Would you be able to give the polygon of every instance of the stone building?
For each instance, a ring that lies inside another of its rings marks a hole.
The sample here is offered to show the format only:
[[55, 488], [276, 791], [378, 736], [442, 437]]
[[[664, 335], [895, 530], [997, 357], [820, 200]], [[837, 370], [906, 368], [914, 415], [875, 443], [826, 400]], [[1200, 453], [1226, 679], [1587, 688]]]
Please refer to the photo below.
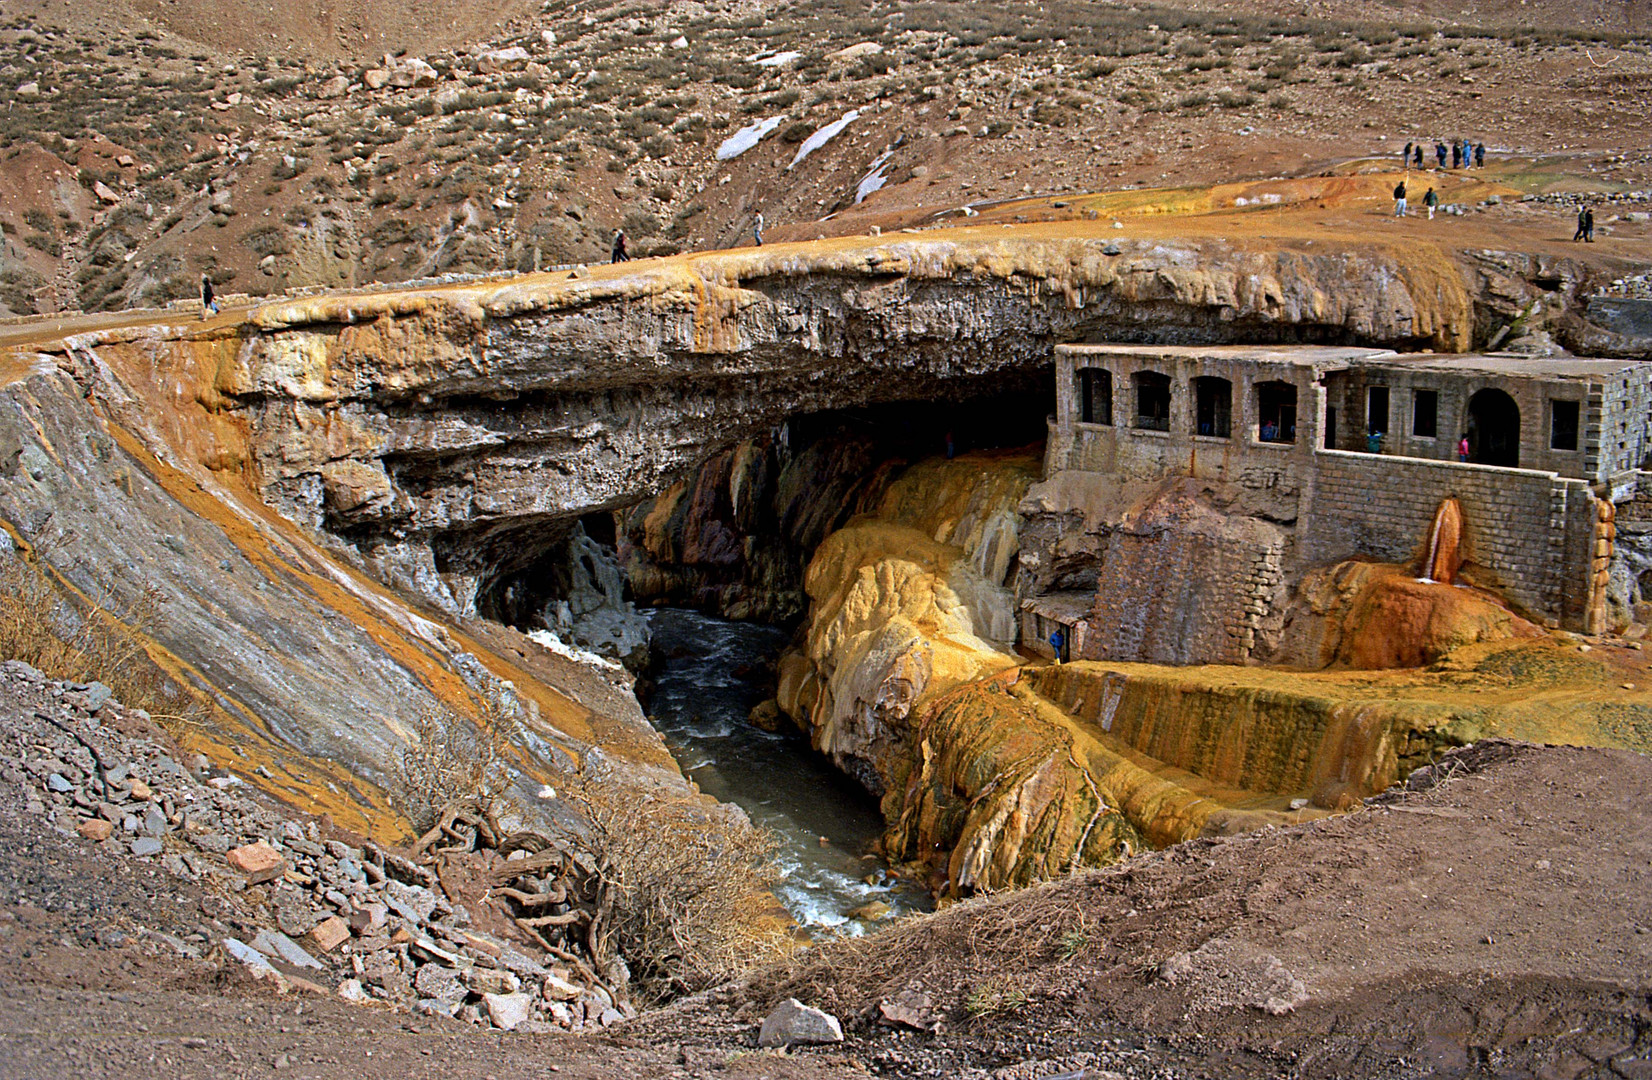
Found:
[[[1046, 450], [1045, 481], [1029, 498], [1028, 512], [1051, 521], [1089, 521], [1088, 542], [1068, 531], [1028, 560], [1035, 570], [1023, 594], [1023, 641], [1035, 649], [1060, 625], [1076, 658], [1243, 662], [1258, 658], [1292, 583], [1308, 570], [1358, 556], [1394, 563], [1419, 562], [1440, 503], [1455, 497], [1465, 518], [1464, 542], [1478, 583], [1497, 589], [1522, 615], [1549, 626], [1591, 631], [1601, 626], [1615, 505], [1632, 500], [1647, 453], [1652, 366], [1614, 360], [1394, 353], [1386, 350], [1325, 347], [1073, 345], [1056, 349], [1057, 401]], [[1086, 542], [1094, 555], [1082, 573], [1061, 569]], [[1165, 493], [1180, 479], [1180, 503]]]

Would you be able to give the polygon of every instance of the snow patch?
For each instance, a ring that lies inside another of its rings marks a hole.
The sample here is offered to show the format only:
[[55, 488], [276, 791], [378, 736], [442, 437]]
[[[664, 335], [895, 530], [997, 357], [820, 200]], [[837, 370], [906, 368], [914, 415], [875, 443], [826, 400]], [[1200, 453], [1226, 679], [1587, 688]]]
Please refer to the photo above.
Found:
[[861, 203], [865, 198], [879, 190], [887, 183], [888, 177], [884, 170], [893, 153], [893, 150], [885, 152], [872, 162], [866, 174], [858, 184], [854, 200], [856, 204]]
[[787, 167], [788, 171], [804, 160], [812, 153], [823, 146], [861, 115], [858, 110], [851, 110], [843, 115], [840, 119], [819, 129], [806, 140], [800, 147], [791, 163]]
[[761, 53], [747, 57], [747, 61], [763, 67], [778, 67], [787, 65], [800, 58], [802, 54], [797, 51], [786, 51], [763, 57]]
[[622, 671], [624, 666], [617, 662], [588, 651], [571, 647], [565, 644], [553, 633], [547, 630], [534, 630], [527, 635], [529, 639], [550, 651], [578, 663], [590, 665], [613, 671]]
[[720, 144], [715, 154], [716, 159], [720, 161], [732, 160], [758, 144], [760, 140], [777, 128], [784, 118], [777, 116], [762, 120], [741, 129]]

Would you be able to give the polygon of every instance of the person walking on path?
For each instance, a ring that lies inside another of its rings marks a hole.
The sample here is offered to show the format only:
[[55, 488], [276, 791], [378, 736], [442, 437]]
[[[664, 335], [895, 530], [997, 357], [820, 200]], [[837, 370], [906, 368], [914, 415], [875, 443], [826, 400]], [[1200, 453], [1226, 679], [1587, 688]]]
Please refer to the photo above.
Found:
[[1572, 241], [1593, 242], [1593, 235], [1594, 221], [1591, 207], [1582, 204], [1579, 208], [1577, 229]]
[[1406, 216], [1407, 208], [1407, 197], [1406, 186], [1403, 180], [1394, 187], [1393, 195], [1395, 202], [1395, 216], [1400, 217]]
[[1417, 143], [1414, 149], [1414, 161], [1416, 169], [1422, 169], [1424, 164], [1424, 149], [1421, 143]]
[[616, 230], [613, 241], [611, 259], [611, 263], [618, 263], [631, 260], [627, 248], [627, 239], [622, 230]]
[[760, 211], [756, 216], [753, 231], [756, 246], [763, 246], [764, 216]]
[[1451, 168], [1454, 169], [1461, 167], [1462, 157], [1462, 145], [1460, 141], [1454, 140], [1451, 146]]
[[1408, 168], [1410, 167], [1413, 147], [1413, 143], [1409, 141], [1405, 145], [1402, 154], [1402, 164]]
[[1423, 203], [1427, 211], [1428, 220], [1432, 220], [1438, 204], [1438, 197], [1433, 187], [1429, 187], [1423, 199]]
[[206, 319], [209, 313], [215, 316], [219, 314], [219, 308], [212, 283], [208, 276], [203, 275], [201, 281], [201, 294], [202, 310], [201, 319]]
[[1478, 143], [1475, 147], [1474, 156], [1475, 154], [1475, 164], [1476, 168], [1483, 168], [1485, 157], [1485, 147], [1483, 143]]
[[1443, 142], [1437, 141], [1435, 147], [1435, 151], [1438, 168], [1444, 169], [1446, 167], [1447, 149]]

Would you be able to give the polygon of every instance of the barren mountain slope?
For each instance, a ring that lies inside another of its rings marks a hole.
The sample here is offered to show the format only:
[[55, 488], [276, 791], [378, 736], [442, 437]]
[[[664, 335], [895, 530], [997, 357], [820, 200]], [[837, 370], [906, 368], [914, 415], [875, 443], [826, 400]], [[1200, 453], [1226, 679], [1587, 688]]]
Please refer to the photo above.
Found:
[[931, 4], [611, 5], [423, 13], [367, 4], [328, 12], [226, 4], [164, 4], [163, 22], [129, 10], [0, 2], [0, 103], [5, 103], [0, 302], [13, 312], [156, 305], [193, 295], [204, 273], [224, 292], [253, 293], [598, 261], [621, 226], [635, 255], [749, 243], [760, 212], [772, 237], [794, 239], [923, 223], [931, 214], [1015, 197], [1309, 174], [1372, 156], [1392, 163], [1406, 141], [1483, 140], [1493, 164], [1519, 163], [1521, 191], [1643, 192], [1652, 186], [1652, 127], [1643, 105], [1652, 77], [1647, 41], [1589, 18], [1567, 22], [1563, 4], [1532, 5], [1531, 21], [1566, 27], [1532, 31], [1500, 24], [1505, 7], [1391, 18], [1313, 5], [1311, 11], [1211, 10], [1085, 3]]

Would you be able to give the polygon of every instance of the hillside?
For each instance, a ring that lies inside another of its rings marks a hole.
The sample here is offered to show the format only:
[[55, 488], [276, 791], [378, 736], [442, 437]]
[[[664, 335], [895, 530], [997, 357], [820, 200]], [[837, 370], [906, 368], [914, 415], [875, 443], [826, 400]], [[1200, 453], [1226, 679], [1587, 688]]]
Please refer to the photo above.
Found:
[[759, 212], [772, 239], [791, 239], [921, 224], [934, 213], [1022, 196], [1316, 174], [1344, 162], [1389, 157], [1410, 140], [1483, 140], [1493, 163], [1519, 162], [1526, 190], [1641, 193], [1652, 187], [1652, 122], [1640, 106], [1652, 79], [1644, 27], [1622, 28], [1615, 3], [1581, 19], [1571, 4], [1517, 8], [1536, 30], [1512, 24], [1516, 6], [1493, 2], [1448, 13], [1410, 5], [1392, 25], [1335, 3], [1269, 16], [1235, 2], [1180, 8], [1082, 3], [880, 7], [845, 1], [834, 5], [547, 5], [547, 10], [237, 5], [0, 4], [0, 99], [7, 107], [0, 218], [5, 237], [0, 302], [13, 312], [153, 306], [194, 295], [204, 273], [224, 292], [254, 294], [603, 260], [616, 227], [639, 255], [748, 243]]

